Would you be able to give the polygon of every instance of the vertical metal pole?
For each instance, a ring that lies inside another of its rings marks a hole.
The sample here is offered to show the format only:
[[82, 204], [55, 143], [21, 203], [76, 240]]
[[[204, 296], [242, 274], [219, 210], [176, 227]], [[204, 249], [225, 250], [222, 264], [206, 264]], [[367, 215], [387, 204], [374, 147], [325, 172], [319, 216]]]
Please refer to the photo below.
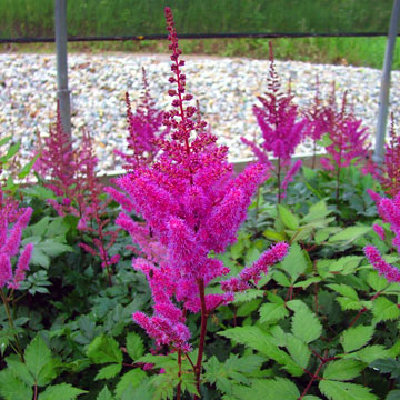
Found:
[[61, 120], [62, 125], [65, 132], [71, 135], [70, 100], [70, 92], [68, 88], [68, 72], [67, 49], [67, 0], [55, 0], [55, 30], [57, 53], [57, 76], [58, 86], [57, 95], [59, 103]]
[[374, 161], [380, 164], [383, 160], [383, 150], [387, 126], [389, 101], [390, 79], [393, 55], [398, 29], [400, 10], [400, 0], [394, 0], [391, 17], [388, 37], [382, 72], [380, 92], [379, 103], [379, 109], [375, 148], [373, 156]]

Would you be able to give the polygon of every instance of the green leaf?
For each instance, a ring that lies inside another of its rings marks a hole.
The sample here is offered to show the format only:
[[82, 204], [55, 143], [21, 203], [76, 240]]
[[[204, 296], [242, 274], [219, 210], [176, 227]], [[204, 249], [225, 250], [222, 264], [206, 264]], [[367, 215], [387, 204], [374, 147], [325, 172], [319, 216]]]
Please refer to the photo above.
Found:
[[268, 230], [263, 231], [263, 236], [268, 239], [272, 241], [283, 241], [287, 238], [286, 237], [283, 233], [267, 229]]
[[386, 400], [396, 400], [400, 399], [400, 390], [393, 390], [389, 392], [387, 398], [386, 396]]
[[265, 332], [263, 332], [260, 328], [252, 326], [247, 327], [240, 327], [228, 329], [217, 334], [228, 338], [236, 342], [244, 344], [249, 347], [260, 352], [264, 355], [274, 360], [283, 365], [286, 370], [293, 376], [301, 376], [303, 372], [302, 368], [297, 365], [285, 351], [279, 349], [274, 342], [273, 338]]
[[12, 372], [9, 369], [0, 371], [0, 393], [3, 399], [4, 400], [25, 400], [32, 399], [33, 393], [31, 387], [29, 387], [23, 382], [16, 378]]
[[296, 363], [301, 367], [305, 369], [308, 365], [311, 354], [311, 352], [308, 347], [307, 344], [298, 338], [292, 335], [287, 335], [287, 348], [291, 356]]
[[263, 297], [264, 292], [263, 290], [253, 289], [248, 289], [248, 290], [241, 292], [239, 292], [235, 293], [235, 298], [233, 302], [234, 304], [246, 302], [262, 297]]
[[51, 352], [44, 341], [40, 336], [36, 336], [31, 342], [26, 349], [24, 353], [25, 362], [28, 368], [36, 382], [42, 379], [44, 375], [48, 376], [49, 372], [45, 367], [47, 364], [51, 364], [52, 358]]
[[384, 297], [379, 297], [373, 301], [372, 311], [374, 318], [374, 324], [382, 321], [393, 320], [399, 318], [400, 314], [400, 310], [396, 304]]
[[334, 381], [330, 380], [321, 380], [319, 384], [319, 388], [322, 393], [331, 400], [376, 400], [378, 399], [374, 394], [370, 393], [370, 389], [357, 384], [351, 383]]
[[0, 140], [0, 146], [4, 146], [3, 145], [8, 143], [12, 138], [12, 136], [8, 136], [10, 137], [5, 137], [1, 139]]
[[292, 331], [293, 335], [307, 343], [309, 343], [317, 339], [321, 336], [322, 330], [322, 326], [320, 322], [314, 313], [307, 307], [302, 307], [295, 312], [292, 318]]
[[130, 387], [135, 388], [139, 386], [142, 381], [142, 380], [146, 378], [146, 373], [140, 369], [134, 369], [124, 374], [121, 379], [118, 383], [116, 389], [116, 393], [117, 397], [121, 397], [124, 391]]
[[127, 349], [128, 353], [132, 360], [136, 361], [138, 359], [143, 356], [144, 350], [144, 348], [142, 340], [140, 336], [135, 332], [129, 332], [127, 336]]
[[96, 400], [114, 400], [114, 398], [109, 390], [107, 386], [104, 386], [100, 393], [99, 394]]
[[72, 385], [68, 383], [61, 383], [56, 385], [48, 387], [44, 392], [40, 393], [39, 400], [75, 400], [80, 394], [87, 393], [87, 391], [72, 387]]
[[377, 291], [381, 291], [387, 288], [388, 287], [388, 283], [387, 279], [379, 275], [378, 271], [371, 271], [368, 275], [367, 281], [369, 285], [373, 290]]
[[280, 204], [278, 204], [278, 211], [279, 217], [284, 226], [285, 226], [291, 230], [297, 230], [299, 227], [299, 221], [298, 217], [293, 214], [289, 209]]
[[321, 279], [317, 277], [313, 277], [315, 278], [310, 278], [306, 280], [298, 282], [293, 285], [294, 288], [299, 288], [299, 287], [303, 289], [303, 290], [308, 288], [311, 284], [316, 283], [321, 281]]
[[280, 264], [279, 268], [285, 271], [290, 275], [292, 282], [295, 282], [301, 274], [305, 272], [309, 266], [309, 265], [304, 255], [303, 251], [300, 247], [298, 243], [293, 243], [290, 248], [288, 255], [283, 260]]
[[336, 380], [341, 381], [351, 380], [357, 377], [361, 374], [361, 371], [365, 368], [365, 364], [355, 360], [349, 359], [347, 360], [339, 360], [330, 362], [324, 371], [323, 376], [324, 379]]
[[276, 378], [274, 379], [254, 380], [252, 383], [250, 388], [237, 386], [236, 385], [233, 391], [235, 397], [241, 400], [253, 400], [257, 399], [268, 400], [296, 400], [300, 397], [300, 393], [296, 385], [288, 379], [280, 378]]
[[33, 378], [31, 373], [27, 367], [26, 364], [18, 360], [13, 360], [9, 358], [8, 360], [7, 358], [7, 365], [9, 369], [13, 372], [15, 376], [31, 387], [35, 384], [35, 379]]
[[340, 341], [345, 352], [350, 352], [359, 349], [364, 346], [369, 342], [372, 337], [374, 330], [372, 326], [359, 326], [354, 328], [351, 328], [343, 332], [340, 338]]
[[338, 242], [342, 241], [351, 242], [363, 236], [367, 233], [371, 231], [371, 229], [372, 228], [363, 226], [364, 227], [352, 227], [346, 228], [329, 238], [328, 242], [332, 243], [333, 242]]
[[2, 157], [0, 157], [0, 163], [2, 163], [6, 162], [11, 158], [19, 151], [21, 142], [17, 142], [10, 146], [6, 155]]
[[316, 220], [323, 219], [329, 215], [332, 212], [328, 209], [326, 201], [322, 200], [318, 202], [311, 205], [308, 213], [302, 220], [302, 222], [308, 222]]
[[350, 357], [355, 358], [367, 363], [370, 363], [378, 359], [380, 359], [391, 358], [391, 354], [390, 350], [386, 349], [381, 345], [372, 345], [374, 346], [369, 346], [360, 350], [356, 352], [351, 353], [346, 356]]
[[120, 363], [122, 362], [122, 353], [116, 340], [103, 335], [98, 337], [97, 337], [89, 344], [87, 354], [90, 359], [95, 363], [105, 363], [109, 362]]
[[347, 285], [343, 284], [338, 284], [335, 283], [326, 285], [328, 287], [333, 290], [350, 299], [358, 301], [359, 300], [358, 293], [351, 287]]
[[122, 364], [117, 364], [113, 363], [113, 364], [107, 366], [101, 369], [98, 373], [95, 378], [95, 380], [108, 379], [109, 379], [113, 378], [117, 376], [121, 370], [122, 366]]
[[24, 166], [19, 173], [18, 176], [19, 179], [24, 179], [30, 172], [31, 171], [34, 164], [36, 162], [40, 155], [38, 153], [32, 160], [25, 165]]
[[260, 322], [274, 323], [288, 316], [289, 314], [288, 310], [284, 307], [284, 304], [269, 303], [265, 303], [261, 306], [260, 311]]

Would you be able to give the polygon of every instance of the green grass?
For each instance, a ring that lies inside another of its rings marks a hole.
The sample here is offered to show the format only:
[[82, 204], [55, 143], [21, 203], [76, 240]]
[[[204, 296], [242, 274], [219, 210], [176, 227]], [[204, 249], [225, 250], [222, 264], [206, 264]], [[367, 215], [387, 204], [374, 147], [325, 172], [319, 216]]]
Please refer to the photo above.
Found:
[[[173, 8], [178, 32], [274, 32], [297, 32], [312, 31], [316, 32], [387, 31], [392, 1], [385, 0], [204, 0], [83, 0], [68, 2], [68, 18], [69, 34], [77, 36], [136, 35], [152, 33], [165, 33], [165, 23], [162, 10], [167, 4]], [[275, 58], [327, 63], [338, 63], [381, 68], [386, 44], [386, 38], [309, 38], [305, 39], [273, 39]], [[3, 23], [0, 29], [0, 37], [53, 37], [53, 0], [0, 0], [0, 19]], [[233, 39], [229, 40], [216, 39], [212, 40], [182, 40], [181, 45], [185, 53], [235, 57], [268, 58], [268, 41], [263, 39]], [[105, 42], [73, 43], [69, 45], [70, 51], [103, 51], [168, 52], [167, 43], [163, 41], [145, 41], [139, 42], [129, 41], [127, 42]], [[40, 44], [18, 45], [3, 45], [3, 50], [26, 51], [54, 51], [54, 44]], [[395, 50], [394, 69], [400, 69], [400, 50]]]

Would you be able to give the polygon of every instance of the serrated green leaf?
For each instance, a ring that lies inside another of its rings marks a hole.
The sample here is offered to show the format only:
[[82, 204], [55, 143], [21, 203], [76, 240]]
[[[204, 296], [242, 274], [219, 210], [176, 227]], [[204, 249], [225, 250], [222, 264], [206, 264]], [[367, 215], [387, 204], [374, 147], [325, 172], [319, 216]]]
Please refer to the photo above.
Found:
[[400, 310], [396, 304], [384, 297], [379, 297], [373, 301], [372, 311], [374, 318], [374, 322], [377, 323], [382, 321], [393, 320], [398, 319], [400, 315]]
[[302, 288], [303, 290], [309, 287], [311, 284], [316, 283], [321, 281], [321, 279], [317, 277], [313, 277], [315, 278], [310, 278], [306, 280], [298, 282], [293, 285], [293, 288]]
[[52, 359], [51, 351], [48, 349], [47, 345], [41, 337], [38, 336], [31, 341], [31, 343], [27, 347], [24, 353], [25, 362], [28, 368], [36, 382], [40, 381], [42, 370], [47, 375], [49, 371], [45, 371], [44, 368], [46, 365], [51, 363]]
[[329, 238], [328, 242], [331, 243], [344, 241], [347, 242], [351, 242], [363, 236], [367, 233], [371, 231], [371, 229], [372, 228], [363, 226], [364, 227], [356, 227], [352, 227], [346, 228]]
[[107, 386], [104, 386], [100, 393], [99, 394], [96, 400], [114, 400], [114, 398], [109, 390]]
[[283, 233], [267, 229], [268, 230], [263, 231], [263, 236], [268, 239], [274, 241], [282, 241], [286, 240], [286, 235]]
[[88, 357], [95, 363], [105, 363], [109, 362], [120, 363], [122, 362], [122, 351], [120, 350], [118, 342], [114, 339], [103, 335], [102, 336], [96, 337], [89, 345], [87, 353]]
[[324, 371], [323, 376], [324, 379], [335, 380], [342, 381], [351, 380], [357, 377], [361, 374], [361, 371], [365, 368], [365, 364], [359, 361], [349, 359], [347, 360], [339, 360], [330, 362]]
[[232, 393], [238, 398], [242, 400], [253, 400], [257, 399], [270, 400], [296, 400], [300, 397], [300, 393], [296, 385], [288, 379], [280, 378], [273, 379], [255, 380], [252, 383], [250, 388], [245, 387], [235, 386]]
[[116, 387], [116, 393], [117, 397], [121, 397], [123, 393], [126, 389], [130, 387], [136, 388], [141, 384], [142, 380], [146, 378], [146, 373], [140, 369], [134, 369], [124, 374], [118, 383]]
[[322, 326], [320, 322], [314, 313], [307, 307], [302, 307], [295, 312], [292, 318], [292, 331], [293, 335], [307, 343], [309, 343], [317, 339], [321, 336], [322, 330]]
[[390, 350], [386, 349], [381, 345], [372, 345], [374, 346], [370, 346], [349, 354], [346, 356], [354, 358], [367, 363], [370, 363], [376, 360], [381, 359], [390, 358], [391, 354]]
[[117, 376], [121, 370], [122, 366], [122, 364], [112, 364], [100, 369], [100, 370], [96, 376], [94, 380], [109, 379], [113, 378]]
[[143, 356], [144, 350], [143, 342], [140, 336], [135, 332], [129, 332], [127, 336], [127, 349], [128, 353], [132, 360], [136, 360]]
[[311, 353], [306, 343], [296, 337], [292, 335], [287, 335], [287, 348], [293, 360], [302, 368], [306, 369], [310, 359]]
[[302, 220], [302, 222], [309, 222], [315, 220], [323, 219], [328, 216], [331, 212], [328, 208], [327, 205], [326, 201], [322, 200], [318, 202], [311, 205], [308, 213]]
[[368, 274], [367, 281], [368, 283], [371, 288], [376, 291], [381, 291], [387, 288], [389, 284], [386, 278], [383, 277], [379, 275], [378, 271], [372, 271]]
[[48, 387], [44, 392], [40, 393], [39, 400], [75, 400], [80, 394], [87, 393], [87, 391], [72, 387], [72, 385], [68, 383], [63, 383]]
[[374, 394], [370, 393], [370, 389], [357, 384], [345, 382], [341, 382], [329, 380], [321, 380], [319, 384], [319, 388], [322, 393], [331, 400], [376, 400], [378, 399]]
[[372, 326], [357, 326], [357, 327], [349, 329], [341, 333], [340, 341], [345, 352], [350, 352], [359, 349], [364, 346], [369, 342], [372, 337], [374, 330]]
[[285, 287], [290, 287], [291, 285], [291, 283], [287, 276], [281, 271], [276, 269], [272, 271], [271, 275], [271, 279], [275, 280], [280, 286]]
[[26, 364], [18, 360], [13, 360], [9, 358], [8, 360], [7, 358], [7, 365], [9, 369], [13, 372], [15, 376], [25, 383], [27, 385], [31, 387], [34, 385], [35, 381], [31, 373], [27, 367]]
[[265, 322], [269, 323], [273, 323], [278, 321], [288, 316], [289, 314], [288, 310], [284, 307], [284, 304], [268, 303], [264, 303], [261, 307], [259, 313], [260, 311], [260, 322], [264, 323]]
[[297, 230], [299, 227], [299, 221], [298, 217], [293, 214], [289, 209], [280, 204], [278, 204], [278, 214], [280, 219], [283, 224], [283, 225], [292, 230]]
[[293, 243], [291, 246], [288, 254], [279, 265], [279, 268], [285, 271], [290, 275], [292, 282], [295, 282], [301, 274], [305, 272], [309, 266], [304, 254], [298, 243]]
[[251, 289], [244, 291], [235, 293], [235, 298], [233, 302], [235, 304], [244, 302], [248, 302], [255, 299], [263, 297], [264, 292], [263, 290], [255, 289]]
[[12, 372], [9, 369], [0, 371], [0, 393], [4, 400], [24, 400], [31, 399], [33, 394], [31, 387], [29, 387], [23, 382], [14, 376]]
[[241, 343], [251, 348], [260, 352], [264, 355], [274, 360], [283, 365], [286, 370], [293, 376], [300, 376], [303, 374], [303, 370], [290, 358], [289, 354], [284, 351], [279, 349], [274, 343], [274, 339], [257, 327], [251, 326], [247, 327], [241, 327], [228, 329], [217, 334], [228, 338], [236, 342]]
[[355, 290], [351, 287], [345, 284], [340, 284], [332, 283], [334, 284], [329, 284], [325, 286], [328, 287], [333, 290], [350, 299], [357, 301], [359, 300], [358, 294], [356, 290]]

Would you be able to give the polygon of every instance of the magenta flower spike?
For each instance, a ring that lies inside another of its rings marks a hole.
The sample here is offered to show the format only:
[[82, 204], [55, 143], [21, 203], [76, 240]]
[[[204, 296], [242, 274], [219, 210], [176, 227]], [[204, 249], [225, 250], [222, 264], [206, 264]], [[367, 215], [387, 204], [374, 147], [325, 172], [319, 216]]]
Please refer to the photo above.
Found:
[[129, 153], [125, 153], [114, 149], [114, 153], [120, 156], [126, 163], [124, 167], [128, 172], [138, 167], [139, 165], [151, 163], [160, 151], [159, 142], [169, 131], [163, 127], [163, 112], [155, 108], [155, 101], [151, 98], [148, 80], [147, 81], [146, 71], [142, 68], [143, 93], [139, 105], [133, 114], [132, 110], [130, 98], [128, 93], [126, 93], [127, 116], [129, 135], [127, 139]]
[[[262, 138], [261, 145], [241, 137], [241, 141], [250, 147], [259, 162], [263, 163], [268, 170], [274, 169], [277, 177], [278, 181], [278, 203], [283, 197], [282, 186], [283, 169], [289, 167], [291, 158], [300, 142], [303, 140], [307, 121], [305, 118], [299, 120], [298, 111], [298, 107], [293, 102], [293, 97], [290, 92], [290, 87], [287, 94], [282, 91], [280, 79], [275, 67], [271, 42], [270, 45], [270, 63], [268, 81], [268, 90], [263, 97], [257, 97], [262, 106], [253, 105], [253, 113], [257, 119], [258, 124], [261, 130]], [[268, 152], [272, 152], [272, 154], [277, 160], [277, 166], [274, 168], [268, 158]]]
[[0, 236], [1, 240], [0, 245], [0, 288], [7, 287], [10, 289], [19, 289], [21, 283], [25, 278], [25, 274], [29, 267], [33, 247], [33, 243], [28, 243], [21, 252], [18, 259], [17, 265], [13, 273], [11, 259], [20, 253], [22, 231], [26, 228], [29, 222], [32, 212], [32, 208], [16, 208], [15, 202], [12, 199], [4, 197], [0, 189], [1, 194], [0, 199]]
[[[169, 90], [172, 110], [163, 113], [163, 124], [169, 128], [168, 136], [159, 140], [161, 152], [152, 164], [139, 164], [135, 170], [114, 181], [126, 195], [111, 188], [106, 189], [126, 212], [134, 211], [147, 222], [140, 225], [122, 211], [117, 222], [140, 245], [143, 258], [133, 259], [133, 268], [140, 270], [146, 275], [152, 292], [153, 304], [153, 316], [148, 316], [141, 312], [133, 313], [133, 319], [160, 345], [168, 345], [171, 349], [186, 352], [190, 350], [190, 333], [186, 325], [186, 312], [201, 312], [201, 333], [198, 364], [200, 374], [207, 319], [210, 312], [221, 305], [226, 304], [233, 299], [233, 289], [220, 293], [207, 293], [207, 287], [211, 280], [219, 279], [230, 272], [219, 259], [211, 258], [209, 254], [222, 252], [236, 240], [237, 230], [246, 217], [251, 198], [258, 186], [266, 177], [266, 167], [261, 163], [250, 165], [237, 178], [232, 175], [232, 166], [227, 159], [228, 148], [217, 145], [217, 138], [206, 128], [206, 124], [198, 114], [198, 107], [191, 105], [192, 95], [186, 92], [186, 76], [182, 71], [185, 62], [180, 59], [180, 50], [171, 10], [166, 7], [165, 12], [169, 36], [172, 64], [170, 82], [175, 88]], [[267, 271], [268, 260], [260, 261], [261, 265], [252, 276]], [[274, 260], [280, 259], [287, 253], [282, 250]]]

